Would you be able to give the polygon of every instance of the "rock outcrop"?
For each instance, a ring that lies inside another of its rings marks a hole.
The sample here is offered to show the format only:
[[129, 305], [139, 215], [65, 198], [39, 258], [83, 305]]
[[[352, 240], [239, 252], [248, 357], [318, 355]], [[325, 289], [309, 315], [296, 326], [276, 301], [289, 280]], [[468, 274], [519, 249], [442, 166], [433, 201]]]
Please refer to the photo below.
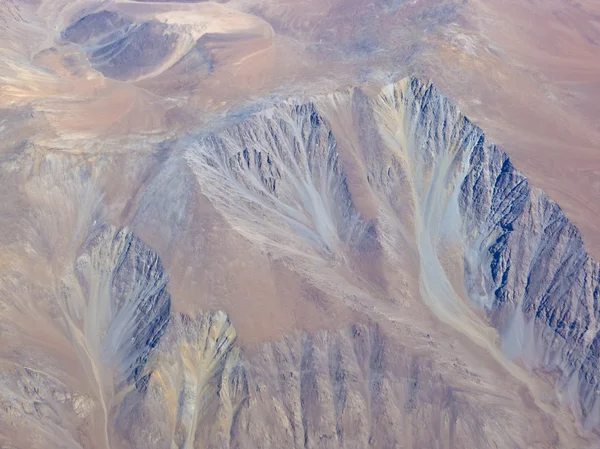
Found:
[[[580, 234], [555, 202], [528, 183], [527, 178], [512, 165], [507, 155], [486, 139], [483, 131], [459, 113], [457, 109], [430, 84], [412, 78], [402, 90], [395, 89], [394, 99], [404, 111], [405, 134], [408, 138], [406, 149], [413, 171], [412, 176], [418, 203], [422, 204], [421, 214], [425, 234], [437, 253], [444, 238], [458, 238], [462, 245], [465, 270], [465, 286], [473, 305], [485, 309], [491, 323], [498, 329], [506, 356], [520, 359], [531, 369], [556, 374], [559, 387], [566, 389], [574, 411], [590, 427], [597, 427], [599, 418], [598, 385], [598, 318], [599, 266], [586, 253]], [[423, 251], [428, 245], [420, 246], [421, 257], [432, 255]], [[425, 263], [432, 265], [430, 257]]]
[[[473, 305], [486, 311], [490, 323], [499, 331], [505, 356], [520, 359], [531, 369], [557, 374], [559, 387], [567, 389], [574, 411], [592, 428], [598, 424], [598, 302], [598, 266], [586, 253], [579, 233], [553, 201], [530, 185], [525, 176], [513, 167], [507, 155], [486, 139], [483, 131], [462, 114], [429, 83], [412, 78], [383, 88], [377, 96], [367, 95], [360, 88], [332, 95], [324, 95], [300, 106], [289, 102], [255, 114], [236, 125], [201, 139], [189, 148], [187, 158], [197, 174], [200, 185], [239, 230], [272, 250], [281, 250], [283, 238], [276, 236], [284, 226], [292, 228], [300, 240], [286, 243], [290, 255], [302, 238], [317, 245], [318, 250], [341, 247], [336, 242], [352, 242], [362, 247], [380, 244], [390, 253], [395, 252], [393, 240], [412, 240], [420, 262], [420, 289], [423, 298], [440, 317], [482, 342], [490, 333], [447, 275], [443, 252], [454, 245], [452, 256], [464, 260], [464, 286]], [[369, 186], [378, 208], [376, 220], [361, 215], [347, 186], [350, 182]], [[348, 161], [340, 163], [340, 142], [352, 139], [363, 147], [349, 149], [361, 161], [364, 179], [348, 179]], [[354, 127], [335, 133], [342, 115], [352, 116]], [[268, 224], [280, 223], [271, 230], [261, 219], [268, 215]]]
[[248, 399], [248, 386], [245, 372], [238, 348], [235, 344], [236, 333], [225, 312], [216, 312], [192, 317], [178, 313], [172, 318], [158, 348], [157, 356], [148, 368], [143, 387], [131, 391], [125, 396], [121, 408], [114, 421], [115, 427], [130, 447], [142, 447], [149, 444], [157, 448], [231, 447], [233, 434], [240, 409]]
[[508, 356], [519, 357], [531, 367], [558, 375], [558, 385], [566, 390], [576, 412], [589, 427], [596, 427], [600, 421], [598, 362], [599, 356], [599, 318], [600, 266], [586, 253], [580, 233], [564, 214], [560, 207], [541, 191], [531, 187], [524, 175], [514, 168], [504, 153], [483, 139], [470, 155], [469, 170], [461, 185], [461, 212], [464, 217], [466, 253], [466, 282], [474, 302], [483, 302], [493, 323], [500, 332], [505, 352]]
[[[305, 333], [297, 332], [263, 345], [254, 354], [241, 354], [235, 340], [235, 330], [223, 311], [193, 317], [178, 315], [173, 317], [160, 345], [144, 388], [128, 392], [114, 421], [116, 430], [126, 438], [117, 442], [126, 447], [152, 446], [158, 448], [212, 448], [233, 447], [256, 448], [344, 448], [435, 447], [438, 441], [446, 441], [452, 447], [493, 447], [491, 440], [500, 447], [523, 444], [526, 426], [504, 401], [486, 400], [466, 393], [475, 379], [482, 395], [487, 392], [486, 382], [462, 365], [454, 365], [447, 378], [443, 368], [425, 353], [405, 347], [374, 324], [353, 324], [334, 332]], [[499, 416], [516, 431], [512, 434], [505, 433], [496, 421]]]
[[[263, 285], [248, 276], [250, 264], [270, 264], [273, 278], [263, 281], [284, 284], [278, 292], [297, 294], [295, 308], [309, 307], [325, 317], [322, 328], [282, 328], [274, 337], [245, 344], [228, 315], [217, 308], [173, 308], [167, 274], [157, 253], [128, 228], [106, 225], [115, 216], [100, 185], [101, 174], [64, 155], [45, 156], [22, 196], [33, 208], [20, 232], [30, 242], [29, 265], [3, 269], [0, 333], [7, 338], [1, 353], [0, 388], [0, 445], [22, 440], [30, 447], [151, 448], [461, 448], [564, 447], [566, 441], [590, 447], [538, 374], [552, 374], [577, 420], [593, 430], [598, 426], [598, 264], [587, 255], [578, 232], [554, 202], [530, 184], [501, 150], [429, 83], [412, 78], [382, 88], [364, 87], [273, 105], [174, 143], [173, 150], [144, 174], [145, 188], [125, 206], [135, 228], [158, 240], [173, 263], [176, 245], [199, 238], [188, 251], [206, 251], [201, 261], [222, 263], [215, 283], [238, 279], [242, 285]], [[243, 239], [249, 254], [233, 254], [242, 262], [230, 266], [224, 256], [216, 259], [200, 233]], [[204, 227], [194, 228], [190, 208], [207, 204]], [[191, 258], [183, 261], [186, 270], [199, 269]], [[260, 319], [270, 311], [261, 309], [251, 315]], [[205, 294], [191, 284], [192, 295]]]
[[[281, 225], [293, 228], [306, 244], [315, 246], [320, 252], [331, 255], [345, 245], [368, 246], [372, 239], [373, 225], [360, 216], [353, 203], [339, 157], [336, 138], [330, 126], [312, 103], [298, 105], [291, 103], [276, 106], [251, 116], [243, 122], [201, 139], [188, 150], [186, 157], [193, 169], [200, 174], [198, 179], [204, 191], [214, 199], [241, 232], [251, 239], [268, 240], [272, 246], [290, 244], [302, 251], [302, 242], [285, 242], [285, 231], [281, 233]], [[256, 215], [264, 218], [256, 223]]]

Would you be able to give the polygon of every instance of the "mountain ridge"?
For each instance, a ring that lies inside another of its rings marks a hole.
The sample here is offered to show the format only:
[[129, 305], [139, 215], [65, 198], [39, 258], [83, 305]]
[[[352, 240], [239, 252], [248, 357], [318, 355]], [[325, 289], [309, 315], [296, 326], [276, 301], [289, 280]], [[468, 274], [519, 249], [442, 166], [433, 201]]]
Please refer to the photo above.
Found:
[[[36, 319], [61, 337], [62, 352], [48, 351], [41, 364], [7, 352], [1, 357], [21, 369], [5, 370], [2, 409], [3, 421], [27, 436], [30, 447], [48, 447], [42, 435], [52, 433], [55, 446], [112, 448], [146, 447], [417, 447], [564, 447], [565, 443], [587, 448], [596, 441], [597, 411], [594, 351], [598, 333], [589, 309], [597, 265], [585, 252], [580, 235], [555, 203], [529, 183], [498, 147], [487, 142], [483, 133], [427, 81], [412, 77], [384, 87], [359, 86], [297, 102], [293, 99], [236, 119], [236, 124], [182, 139], [158, 161], [122, 214], [119, 203], [104, 194], [103, 180], [111, 182], [115, 173], [77, 162], [74, 155], [54, 153], [41, 156], [41, 171], [31, 174], [29, 205], [38, 208], [25, 227], [31, 256], [55, 264], [62, 283], [45, 285], [26, 264], [18, 274], [32, 284], [27, 294], [43, 291], [50, 311], [47, 319], [40, 310]], [[19, 325], [27, 309], [12, 301], [2, 301], [6, 312], [20, 319], [0, 322], [11, 349], [14, 341], [40, 342], [35, 330]], [[245, 340], [255, 325], [275, 326], [279, 316], [293, 315], [277, 336]], [[203, 295], [201, 287], [182, 288], [181, 271], [203, 282], [215, 282], [215, 289]], [[560, 372], [554, 383], [565, 393], [562, 401], [535, 371]], [[17, 275], [13, 284], [3, 284], [3, 299], [22, 293]], [[260, 286], [266, 297], [249, 300], [248, 285]], [[76, 367], [61, 385], [59, 363]], [[304, 309], [325, 317], [328, 326], [315, 325]], [[574, 278], [567, 291], [555, 289], [562, 275]], [[14, 428], [0, 426], [0, 438], [10, 444]], [[111, 217], [130, 217], [130, 229], [119, 228]], [[186, 311], [185, 294], [196, 297], [195, 313]], [[528, 267], [526, 279], [538, 276], [535, 284], [514, 273], [521, 266]], [[540, 257], [551, 261], [555, 271], [540, 271]], [[270, 283], [275, 284], [274, 303], [266, 302]], [[58, 224], [55, 229], [41, 227], [48, 217]], [[223, 290], [234, 278], [241, 290]], [[202, 229], [194, 227], [197, 216], [206, 216]], [[553, 337], [567, 328], [570, 341]], [[56, 311], [65, 313], [72, 321], [56, 320]], [[561, 308], [566, 295], [575, 307]], [[169, 187], [169, 200], [156, 193]], [[256, 276], [264, 268], [269, 277]]]

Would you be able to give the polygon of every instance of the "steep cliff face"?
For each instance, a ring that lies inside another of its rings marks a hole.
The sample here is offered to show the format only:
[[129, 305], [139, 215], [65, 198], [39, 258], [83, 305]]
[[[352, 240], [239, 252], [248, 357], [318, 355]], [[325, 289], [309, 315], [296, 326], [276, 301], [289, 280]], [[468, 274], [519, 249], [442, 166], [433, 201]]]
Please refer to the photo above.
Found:
[[598, 349], [599, 330], [598, 323], [599, 265], [587, 255], [579, 232], [557, 205], [542, 192], [529, 186], [526, 179], [495, 146], [483, 142], [470, 154], [470, 165], [461, 187], [461, 211], [464, 217], [466, 252], [466, 282], [474, 302], [483, 301], [491, 320], [501, 333], [504, 350], [508, 356], [521, 357], [530, 367], [557, 374], [559, 387], [566, 389], [574, 409], [590, 428], [597, 426], [600, 418], [598, 363]]
[[[271, 247], [280, 246], [301, 252], [303, 245], [312, 246], [322, 253], [332, 256], [347, 246], [367, 246], [372, 243], [372, 225], [358, 213], [349, 193], [347, 181], [339, 156], [336, 139], [330, 126], [317, 109], [314, 103], [298, 104], [291, 103], [279, 105], [256, 114], [241, 123], [201, 139], [189, 148], [186, 157], [198, 176], [201, 187], [226, 214], [239, 231], [254, 240], [263, 240]], [[286, 241], [286, 228], [292, 228], [301, 239], [294, 242]]]
[[[405, 153], [409, 162], [416, 199], [415, 226], [421, 261], [421, 286], [427, 286], [424, 296], [435, 296], [436, 301], [455, 301], [443, 306], [464, 321], [470, 315], [458, 304], [459, 300], [440, 275], [445, 269], [437, 264], [444, 239], [460, 241], [465, 266], [464, 283], [471, 302], [486, 311], [490, 321], [499, 331], [504, 352], [508, 358], [520, 358], [529, 368], [557, 374], [559, 387], [566, 389], [574, 411], [592, 428], [598, 424], [598, 378], [596, 374], [598, 361], [598, 264], [586, 254], [580, 234], [558, 206], [542, 192], [530, 186], [525, 176], [513, 167], [506, 154], [485, 138], [483, 131], [473, 124], [430, 85], [413, 79], [403, 88], [394, 90], [394, 101], [404, 117]], [[437, 286], [429, 290], [434, 276], [438, 277]], [[388, 104], [392, 98], [391, 93], [383, 97]]]
[[[406, 89], [396, 94], [405, 110], [405, 132], [408, 137], [406, 148], [413, 172], [413, 183], [420, 208], [415, 214], [415, 219], [422, 218], [422, 223], [416, 222], [417, 234], [423, 233], [425, 241], [417, 236], [421, 258], [428, 266], [422, 266], [422, 275], [431, 269], [432, 261], [436, 259], [429, 251], [438, 252], [444, 235], [457, 237], [462, 244], [465, 267], [465, 285], [472, 303], [485, 309], [492, 324], [499, 330], [505, 354], [509, 357], [519, 357], [528, 367], [556, 374], [559, 386], [567, 389], [575, 411], [591, 428], [598, 424], [597, 340], [598, 336], [598, 264], [586, 254], [580, 234], [558, 206], [542, 192], [531, 187], [524, 175], [514, 168], [507, 156], [497, 147], [486, 140], [483, 131], [463, 116], [430, 85], [411, 80]], [[439, 298], [453, 298], [451, 294], [440, 290], [434, 293]]]
[[[437, 301], [452, 301], [445, 308], [465, 322], [469, 315], [440, 275], [445, 270], [436, 264], [445, 240], [456, 240], [461, 243], [465, 270], [464, 284], [472, 304], [485, 310], [491, 324], [498, 329], [504, 354], [510, 358], [519, 358], [531, 369], [556, 374], [559, 388], [565, 388], [574, 411], [590, 428], [598, 425], [598, 318], [598, 264], [586, 254], [580, 234], [558, 206], [542, 192], [530, 186], [525, 176], [514, 168], [506, 154], [485, 138], [483, 131], [466, 118], [429, 84], [413, 79], [400, 89], [394, 89], [394, 101], [404, 117], [405, 153], [409, 162], [416, 199], [415, 226], [421, 261], [421, 287], [428, 287], [423, 296], [435, 296]], [[435, 275], [438, 286], [430, 291], [431, 281]], [[388, 104], [391, 100], [391, 93], [383, 97]]]

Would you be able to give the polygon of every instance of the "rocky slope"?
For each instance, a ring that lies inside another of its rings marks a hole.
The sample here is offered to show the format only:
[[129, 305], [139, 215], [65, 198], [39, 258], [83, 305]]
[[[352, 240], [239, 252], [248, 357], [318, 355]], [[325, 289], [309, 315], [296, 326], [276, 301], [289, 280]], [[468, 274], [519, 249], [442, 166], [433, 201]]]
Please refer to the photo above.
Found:
[[[3, 208], [28, 211], [21, 227], [11, 231], [28, 244], [25, 256], [15, 252], [18, 263], [2, 267], [1, 335], [6, 343], [0, 351], [0, 443], [4, 447], [177, 448], [392, 448], [440, 448], [589, 447], [595, 443], [598, 415], [596, 366], [598, 266], [585, 252], [579, 233], [550, 199], [529, 184], [504, 153], [429, 83], [412, 77], [387, 86], [369, 85], [301, 99], [291, 99], [206, 126], [201, 133], [161, 145], [160, 158], [135, 156], [117, 181], [108, 159], [80, 162], [76, 155], [50, 153], [3, 165], [7, 183], [25, 177], [25, 189]], [[270, 335], [250, 337], [254, 326], [278, 327], [277, 314], [312, 317], [307, 310], [323, 321], [302, 318]], [[275, 284], [274, 302], [248, 301], [253, 289], [268, 294]], [[129, 198], [118, 197], [128, 182], [136, 187]], [[127, 220], [134, 230], [108, 224]], [[177, 298], [187, 295], [197, 300], [192, 306]], [[178, 278], [168, 283], [165, 264]]]
[[557, 374], [559, 386], [566, 389], [576, 412], [590, 428], [599, 424], [598, 340], [599, 336], [598, 318], [599, 266], [586, 252], [579, 231], [565, 216], [560, 207], [540, 191], [530, 187], [524, 175], [516, 170], [505, 155], [493, 145], [482, 142], [470, 156], [470, 167], [461, 187], [461, 211], [466, 218], [464, 222], [467, 250], [466, 282], [473, 301], [485, 305], [491, 320], [501, 333], [504, 350], [510, 356], [521, 357], [530, 367]]
[[[492, 324], [499, 330], [504, 351], [510, 357], [518, 357], [531, 368], [557, 374], [560, 386], [567, 388], [575, 410], [591, 428], [598, 425], [598, 379], [596, 373], [598, 355], [598, 264], [587, 255], [577, 228], [569, 222], [559, 206], [542, 192], [530, 186], [525, 176], [513, 167], [507, 155], [486, 140], [482, 130], [460, 115], [457, 110], [430, 85], [411, 80], [407, 100], [413, 148], [420, 149], [418, 165], [432, 167], [419, 172], [431, 170], [434, 181], [446, 183], [446, 208], [438, 208], [440, 196], [433, 181], [423, 192], [427, 202], [436, 201], [435, 219], [433, 223], [445, 232], [459, 232], [464, 247], [465, 281], [470, 300], [486, 310]], [[434, 238], [440, 234], [440, 229], [429, 229], [428, 233]], [[428, 210], [425, 220], [430, 226], [432, 215]], [[455, 222], [454, 214], [461, 218]]]
[[[436, 447], [440, 443], [452, 447], [493, 447], [491, 440], [500, 447], [525, 444], [526, 426], [510, 408], [511, 399], [490, 397], [483, 399], [463, 393], [472, 388], [473, 373], [463, 366], [452, 367], [457, 372], [445, 377], [440, 366], [421, 351], [405, 347], [373, 324], [354, 324], [335, 332], [293, 333], [280, 340], [263, 345], [257, 353], [241, 357], [235, 341], [235, 332], [225, 314], [221, 312], [194, 317], [175, 316], [159, 348], [159, 355], [145, 387], [127, 394], [119, 413], [115, 418], [115, 428], [125, 437], [118, 443], [130, 447], [225, 447], [273, 448], [281, 447], [338, 448]], [[483, 379], [477, 379], [480, 394], [485, 396], [493, 390]], [[517, 430], [511, 435], [503, 431], [506, 424]], [[156, 409], [165, 411], [157, 416]], [[495, 422], [500, 415], [503, 423]]]
[[[4, 302], [2, 328], [6, 344], [3, 365], [12, 359], [18, 362], [2, 370], [3, 400], [1, 441], [5, 444], [18, 437], [29, 447], [43, 447], [49, 444], [57, 447], [108, 446], [112, 426], [110, 419], [114, 403], [121, 393], [144, 384], [143, 369], [166, 326], [170, 315], [170, 296], [165, 290], [167, 278], [156, 255], [128, 230], [103, 227], [88, 237], [73, 266], [67, 267], [52, 289], [37, 293], [44, 303], [37, 307], [30, 302], [33, 297], [14, 297], [16, 304]], [[43, 286], [21, 278], [14, 272], [13, 285], [26, 283], [31, 294]], [[50, 350], [53, 340], [58, 343], [59, 351]], [[48, 317], [54, 325], [43, 324]]]
[[[272, 250], [296, 254], [311, 243], [317, 252], [344, 254], [350, 247], [362, 253], [379, 244], [389, 253], [395, 250], [388, 245], [395, 233], [414, 240], [420, 263], [419, 285], [422, 296], [437, 315], [489, 349], [487, 324], [462, 301], [460, 292], [448, 277], [445, 251], [464, 260], [464, 287], [474, 307], [484, 309], [490, 322], [499, 332], [505, 356], [521, 360], [530, 369], [555, 374], [559, 386], [567, 391], [574, 412], [590, 427], [598, 425], [597, 324], [598, 266], [586, 253], [579, 233], [553, 201], [529, 185], [525, 176], [513, 167], [505, 153], [486, 140], [483, 131], [466, 118], [430, 84], [412, 79], [385, 88], [374, 98], [368, 98], [361, 89], [320, 97], [302, 105], [286, 104], [256, 114], [242, 123], [204, 138], [191, 147], [187, 157], [196, 171], [203, 190], [243, 233]], [[350, 179], [342, 167], [339, 140], [350, 138], [363, 147], [353, 148], [378, 207], [375, 220], [358, 213], [347, 185], [351, 182], [357, 184], [366, 180]], [[347, 107], [360, 121], [343, 136], [333, 130]], [[278, 233], [290, 226], [299, 238], [283, 242]], [[394, 222], [396, 230], [385, 229], [385, 222]], [[267, 227], [255, 218], [267, 218]]]

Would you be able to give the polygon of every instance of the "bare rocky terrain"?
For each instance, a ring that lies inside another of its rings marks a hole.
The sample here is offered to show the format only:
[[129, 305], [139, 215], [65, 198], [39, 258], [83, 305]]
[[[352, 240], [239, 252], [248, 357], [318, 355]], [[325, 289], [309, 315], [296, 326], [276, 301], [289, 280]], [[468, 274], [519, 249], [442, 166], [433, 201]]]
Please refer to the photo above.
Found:
[[462, 2], [451, 0], [357, 2], [342, 0], [297, 2], [246, 0], [224, 2], [3, 0], [0, 5], [0, 191], [0, 447], [5, 448], [583, 448], [600, 447], [599, 305], [600, 273], [597, 231], [598, 66], [600, 10], [590, 2]]

